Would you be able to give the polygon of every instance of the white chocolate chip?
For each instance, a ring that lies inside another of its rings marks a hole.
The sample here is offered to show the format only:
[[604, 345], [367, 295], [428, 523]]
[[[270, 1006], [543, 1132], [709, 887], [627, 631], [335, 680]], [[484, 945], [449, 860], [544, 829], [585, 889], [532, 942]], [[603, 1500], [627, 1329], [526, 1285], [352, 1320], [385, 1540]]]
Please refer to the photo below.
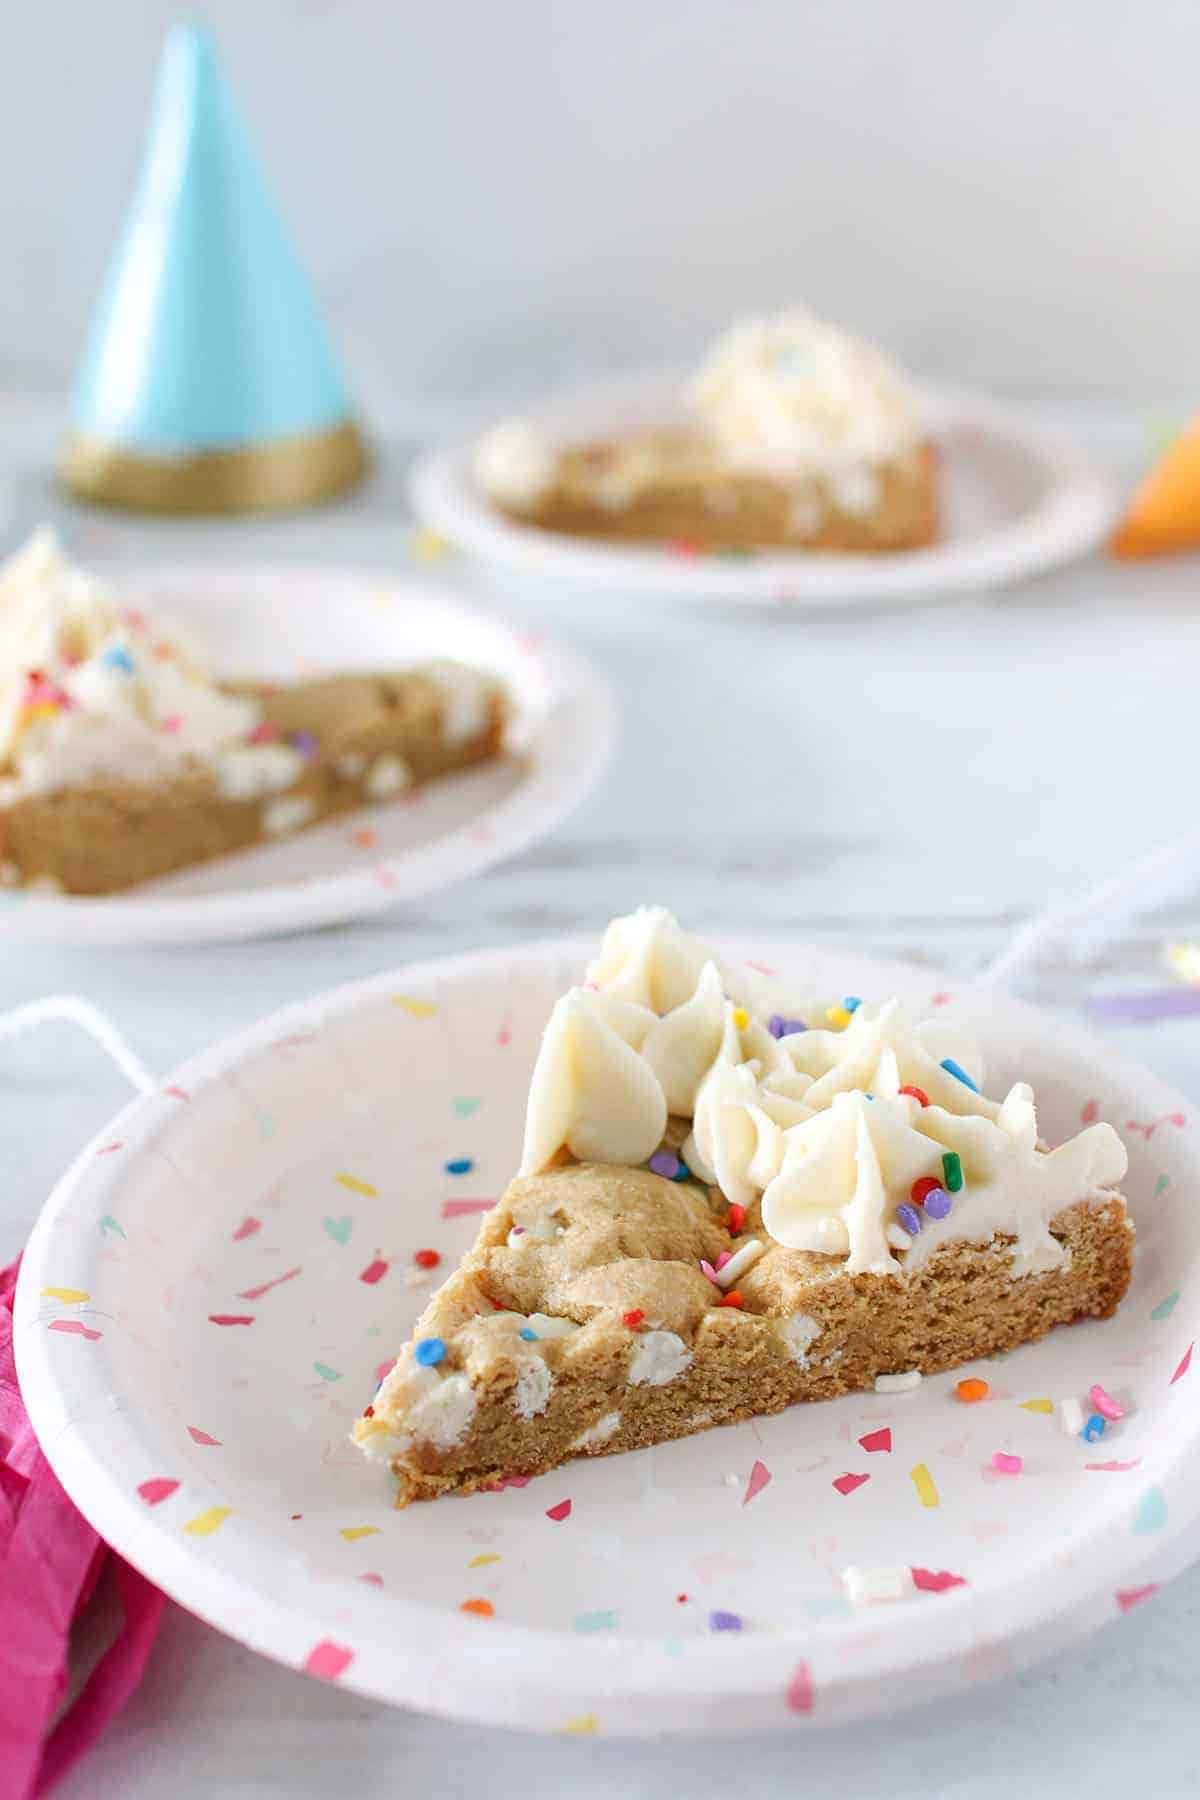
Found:
[[630, 1385], [664, 1385], [683, 1372], [694, 1358], [682, 1340], [675, 1332], [659, 1330], [643, 1332], [639, 1335], [630, 1364], [627, 1378]]
[[239, 800], [255, 799], [278, 792], [292, 785], [303, 770], [304, 760], [299, 751], [284, 743], [233, 746], [216, 758], [215, 772], [218, 788], [223, 798]]
[[364, 782], [364, 790], [368, 797], [374, 800], [384, 800], [392, 797], [411, 785], [413, 777], [409, 764], [399, 755], [389, 753], [378, 756], [371, 765]]
[[621, 1414], [617, 1411], [611, 1411], [600, 1418], [578, 1435], [569, 1446], [571, 1450], [584, 1450], [603, 1443], [619, 1429]]
[[314, 816], [315, 806], [311, 798], [301, 795], [284, 795], [267, 802], [262, 811], [262, 827], [265, 834], [272, 837], [280, 837], [289, 835], [309, 823]]
[[809, 1314], [797, 1313], [781, 1322], [779, 1329], [790, 1355], [803, 1369], [808, 1366], [808, 1352], [821, 1331], [821, 1324]]

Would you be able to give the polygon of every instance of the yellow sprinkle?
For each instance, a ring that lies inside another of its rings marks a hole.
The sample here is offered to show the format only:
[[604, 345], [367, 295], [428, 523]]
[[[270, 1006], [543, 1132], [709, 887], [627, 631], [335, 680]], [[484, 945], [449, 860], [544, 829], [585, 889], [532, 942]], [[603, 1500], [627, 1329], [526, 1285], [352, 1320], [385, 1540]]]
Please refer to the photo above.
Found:
[[346, 1188], [361, 1195], [372, 1198], [377, 1197], [377, 1189], [372, 1185], [356, 1177], [344, 1172], [339, 1172], [335, 1178], [337, 1182]]
[[1047, 1398], [1038, 1398], [1021, 1403], [1021, 1409], [1039, 1413], [1054, 1414], [1054, 1400]]
[[916, 1488], [921, 1505], [927, 1508], [939, 1506], [939, 1497], [932, 1477], [925, 1463], [919, 1463], [910, 1470], [910, 1475]]
[[468, 1563], [468, 1568], [474, 1568], [497, 1562], [503, 1559], [498, 1553], [487, 1554], [479, 1555], [471, 1559]]
[[847, 1009], [840, 1005], [834, 1005], [827, 1008], [826, 1017], [828, 1023], [836, 1029], [844, 1029], [849, 1025], [852, 1015]]
[[41, 1296], [54, 1298], [69, 1304], [76, 1304], [85, 1302], [91, 1297], [87, 1291], [64, 1287], [49, 1286], [40, 1290]]
[[187, 1532], [194, 1535], [211, 1535], [217, 1531], [235, 1509], [224, 1505], [214, 1505], [205, 1510], [186, 1523], [183, 1528]]
[[564, 1733], [572, 1735], [591, 1735], [597, 1731], [599, 1724], [599, 1717], [594, 1714], [581, 1714], [568, 1719], [562, 1728]]
[[340, 1528], [340, 1535], [347, 1541], [355, 1541], [374, 1534], [378, 1531], [379, 1527], [369, 1526], [352, 1527]]
[[424, 529], [411, 532], [409, 539], [409, 549], [415, 560], [423, 563], [434, 562], [449, 554], [452, 548], [451, 544], [439, 534], [431, 530]]
[[423, 1000], [401, 996], [392, 996], [392, 1002], [406, 1011], [415, 1018], [422, 1019], [433, 1016], [437, 1009], [434, 1004]]
[[1164, 956], [1168, 967], [1181, 980], [1194, 983], [1200, 982], [1200, 945], [1187, 943], [1172, 943], [1165, 947]]
[[739, 1031], [747, 1028], [750, 1022], [748, 1012], [743, 1008], [737, 1007], [733, 1010], [732, 1017], [735, 1026]]

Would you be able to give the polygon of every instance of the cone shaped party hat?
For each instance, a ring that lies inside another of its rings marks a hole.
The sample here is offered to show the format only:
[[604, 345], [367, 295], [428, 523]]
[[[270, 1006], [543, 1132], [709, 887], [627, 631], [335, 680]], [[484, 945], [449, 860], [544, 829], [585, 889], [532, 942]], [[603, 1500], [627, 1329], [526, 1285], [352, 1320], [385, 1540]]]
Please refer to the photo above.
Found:
[[215, 512], [302, 504], [329, 494], [360, 478], [366, 454], [309, 289], [292, 252], [203, 27], [191, 24], [174, 27], [165, 43], [139, 181], [93, 322], [75, 394], [73, 427], [61, 470], [66, 487], [81, 497], [109, 504], [165, 512]]
[[1200, 547], [1200, 415], [1196, 416], [1170, 443], [1136, 491], [1110, 542], [1111, 553], [1121, 558], [1138, 558]]

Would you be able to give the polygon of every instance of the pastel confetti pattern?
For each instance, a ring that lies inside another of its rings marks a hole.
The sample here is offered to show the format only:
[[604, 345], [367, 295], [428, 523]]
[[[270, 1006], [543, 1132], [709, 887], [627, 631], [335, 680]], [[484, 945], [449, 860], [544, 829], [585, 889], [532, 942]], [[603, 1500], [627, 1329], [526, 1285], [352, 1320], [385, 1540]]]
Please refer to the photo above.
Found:
[[[906, 1644], [936, 1644], [940, 1618], [964, 1616], [982, 1648], [945, 1665], [959, 1686], [1024, 1664], [1056, 1645], [1058, 1595], [1095, 1594], [1097, 1612], [1113, 1619], [1144, 1604], [1179, 1565], [1162, 1562], [1200, 1508], [1193, 1341], [1200, 1336], [1200, 1244], [1193, 1245], [1200, 1156], [1189, 1114], [1155, 1085], [1119, 1087], [1101, 1064], [1070, 1072], [1044, 1112], [1047, 1139], [1060, 1142], [1086, 1117], [1117, 1120], [1131, 1150], [1130, 1202], [1140, 1223], [1135, 1286], [1118, 1315], [968, 1370], [991, 1384], [984, 1406], [955, 1400], [959, 1371], [930, 1377], [905, 1397], [864, 1393], [624, 1456], [578, 1458], [546, 1477], [513, 1476], [474, 1497], [396, 1512], [388, 1473], [362, 1460], [346, 1438], [439, 1280], [458, 1262], [512, 1171], [531, 1060], [550, 1001], [578, 974], [575, 962], [531, 960], [517, 978], [486, 965], [461, 981], [411, 970], [366, 986], [351, 1005], [300, 1010], [226, 1069], [215, 1059], [195, 1065], [182, 1098], [157, 1092], [75, 1179], [65, 1228], [45, 1234], [26, 1324], [62, 1395], [63, 1416], [124, 1487], [130, 1545], [154, 1546], [166, 1576], [236, 1634], [253, 1614], [276, 1655], [318, 1680], [406, 1697], [395, 1646], [428, 1618], [438, 1703], [456, 1714], [580, 1736], [662, 1724], [699, 1731], [697, 1658], [756, 1672], [736, 1701], [747, 1730], [844, 1717], [857, 1642], [891, 1659], [871, 1706], [905, 1694]], [[910, 1568], [914, 1591], [893, 1608], [854, 1609], [838, 1576], [849, 1565]], [[1056, 1409], [1072, 1397], [1091, 1415], [1094, 1389], [1109, 1403], [1102, 1442], [1066, 1435]], [[973, 1610], [1000, 1583], [1023, 1624], [998, 1645]], [[1069, 1563], [1061, 1527], [1074, 1495], [1098, 1545]], [[530, 1628], [546, 1679], [524, 1681], [514, 1630]], [[555, 1695], [557, 1667], [595, 1672]], [[241, 1620], [223, 1598], [235, 1576], [247, 1598]], [[857, 967], [829, 991], [871, 992]], [[962, 1017], [966, 995], [945, 996], [948, 1018]], [[1019, 1460], [1019, 1477], [998, 1471], [995, 1456]], [[288, 1600], [266, 1624], [272, 1590]]]

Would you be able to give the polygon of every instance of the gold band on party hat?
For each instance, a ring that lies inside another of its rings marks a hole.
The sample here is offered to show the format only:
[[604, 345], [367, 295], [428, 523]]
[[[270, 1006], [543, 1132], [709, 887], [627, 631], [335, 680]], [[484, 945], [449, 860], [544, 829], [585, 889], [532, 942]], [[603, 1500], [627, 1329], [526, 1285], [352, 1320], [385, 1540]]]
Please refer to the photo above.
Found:
[[61, 481], [72, 495], [95, 504], [163, 514], [194, 515], [281, 509], [300, 506], [327, 498], [360, 482], [369, 466], [369, 455], [358, 427], [348, 420], [328, 431], [251, 446], [170, 456], [152, 456], [78, 432], [69, 437], [60, 466]]

